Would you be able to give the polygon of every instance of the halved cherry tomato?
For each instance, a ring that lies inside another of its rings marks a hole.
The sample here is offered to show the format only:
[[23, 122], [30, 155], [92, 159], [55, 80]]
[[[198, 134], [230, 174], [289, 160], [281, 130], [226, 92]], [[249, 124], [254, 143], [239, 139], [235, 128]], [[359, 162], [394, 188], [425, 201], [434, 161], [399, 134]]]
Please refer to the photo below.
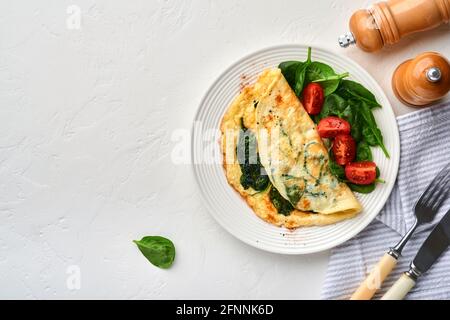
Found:
[[332, 148], [336, 163], [340, 165], [345, 165], [353, 161], [355, 157], [356, 148], [356, 144], [354, 140], [350, 135], [346, 134], [340, 134], [335, 137]]
[[346, 177], [350, 182], [361, 185], [366, 185], [370, 184], [374, 182], [376, 178], [376, 164], [371, 161], [363, 161], [357, 162], [347, 164], [345, 168], [345, 173]]
[[351, 127], [349, 123], [345, 120], [338, 117], [333, 116], [329, 116], [320, 120], [317, 127], [320, 137], [325, 138], [331, 138], [336, 136], [339, 134], [350, 134]]
[[303, 100], [304, 106], [308, 114], [313, 115], [319, 114], [322, 108], [324, 100], [324, 93], [322, 87], [317, 83], [310, 83], [303, 89]]

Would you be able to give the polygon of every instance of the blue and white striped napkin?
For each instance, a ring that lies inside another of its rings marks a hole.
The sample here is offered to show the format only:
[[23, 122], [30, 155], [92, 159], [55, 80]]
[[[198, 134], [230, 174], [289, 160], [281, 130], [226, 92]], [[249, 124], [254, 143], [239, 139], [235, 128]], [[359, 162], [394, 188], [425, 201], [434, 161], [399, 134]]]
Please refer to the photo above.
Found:
[[[348, 299], [361, 282], [390, 246], [395, 245], [401, 237], [413, 223], [414, 217], [412, 210], [414, 204], [422, 192], [442, 167], [450, 161], [450, 100], [442, 104], [411, 113], [397, 118], [400, 133], [401, 149], [399, 174], [393, 191], [384, 208], [376, 220], [357, 236], [331, 251], [332, 252], [322, 293], [322, 299]], [[407, 299], [450, 299], [450, 250], [447, 250], [428, 272], [422, 276], [407, 297]], [[380, 298], [408, 267], [423, 242], [433, 227], [450, 207], [450, 201], [446, 200], [432, 223], [419, 227], [406, 246], [395, 270], [388, 278], [381, 289], [374, 298]]]

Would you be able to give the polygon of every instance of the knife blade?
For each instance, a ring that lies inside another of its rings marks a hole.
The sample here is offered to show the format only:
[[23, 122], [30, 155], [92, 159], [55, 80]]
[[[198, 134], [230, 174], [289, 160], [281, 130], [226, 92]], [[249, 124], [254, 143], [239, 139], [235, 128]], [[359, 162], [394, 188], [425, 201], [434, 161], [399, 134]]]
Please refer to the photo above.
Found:
[[434, 263], [448, 247], [450, 243], [450, 209], [441, 220], [434, 228], [430, 234], [422, 245], [412, 263], [416, 270], [415, 271], [421, 274], [425, 273]]
[[433, 229], [418, 251], [410, 266], [410, 269], [402, 275], [386, 293], [381, 299], [384, 300], [396, 300], [403, 299], [406, 295], [414, 286], [418, 278], [424, 273], [430, 269], [433, 264], [437, 261], [442, 254], [448, 247], [450, 243], [450, 209]]

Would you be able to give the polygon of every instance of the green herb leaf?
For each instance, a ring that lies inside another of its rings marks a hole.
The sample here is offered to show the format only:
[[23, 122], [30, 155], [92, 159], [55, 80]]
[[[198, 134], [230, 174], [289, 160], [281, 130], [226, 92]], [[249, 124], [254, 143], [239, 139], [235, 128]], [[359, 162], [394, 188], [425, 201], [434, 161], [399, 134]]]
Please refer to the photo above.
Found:
[[377, 126], [375, 119], [370, 109], [364, 101], [360, 106], [359, 111], [365, 122], [365, 126], [362, 131], [364, 138], [369, 145], [379, 145], [388, 159], [390, 157], [388, 152], [384, 145], [382, 135], [380, 130]]
[[294, 88], [296, 76], [296, 71], [298, 67], [302, 64], [302, 62], [296, 61], [287, 61], [279, 64], [278, 68], [282, 70], [281, 71], [283, 75], [284, 76], [291, 87], [292, 88]]
[[346, 179], [344, 167], [340, 165], [335, 162], [333, 154], [331, 150], [330, 149], [329, 156], [329, 160], [328, 164], [330, 172], [341, 181], [343, 181]]
[[370, 193], [375, 190], [375, 183], [374, 183], [367, 185], [359, 185], [351, 183], [347, 183], [351, 190], [356, 192], [366, 194]]
[[327, 96], [334, 92], [338, 87], [340, 79], [347, 77], [349, 75], [348, 72], [344, 73], [340, 75], [335, 73], [332, 67], [324, 63], [314, 61], [309, 64], [306, 71], [305, 81], [306, 83], [315, 82], [320, 82], [321, 87], [324, 91], [324, 95]]
[[307, 61], [303, 63], [298, 65], [296, 70], [294, 87], [293, 87], [295, 94], [299, 97], [301, 96], [305, 82], [306, 70], [310, 62]]
[[306, 73], [306, 83], [313, 82], [319, 82], [324, 92], [324, 95], [327, 96], [333, 93], [337, 89], [341, 79], [346, 77], [349, 75], [348, 72], [341, 74], [336, 74], [334, 70], [329, 65], [320, 62], [314, 61], [308, 67]]
[[340, 96], [346, 99], [355, 99], [360, 100], [366, 103], [372, 108], [381, 107], [381, 106], [376, 100], [375, 96], [367, 89], [362, 85], [354, 81], [348, 80], [341, 80], [337, 92]]
[[332, 68], [328, 65], [317, 61], [313, 61], [308, 67], [307, 72], [307, 77], [306, 77], [308, 82], [312, 82], [321, 79], [325, 79], [332, 76], [335, 76], [336, 74]]
[[281, 195], [276, 188], [272, 186], [269, 193], [269, 197], [275, 208], [277, 209], [278, 213], [287, 216], [294, 210], [294, 208], [290, 202], [281, 196]]
[[255, 134], [244, 126], [242, 118], [241, 119], [241, 132], [239, 133], [238, 142], [236, 147], [237, 159], [241, 169], [242, 174], [240, 178], [240, 183], [244, 189], [252, 188], [256, 191], [261, 191], [266, 189], [270, 181], [260, 161], [259, 155], [257, 151], [257, 142]]
[[350, 99], [352, 100], [348, 100], [348, 107], [344, 110], [343, 114], [343, 118], [349, 122], [351, 126], [351, 134], [355, 141], [358, 142], [362, 140], [362, 132], [363, 120], [359, 112], [359, 110], [361, 102], [356, 100]]
[[356, 157], [356, 161], [372, 161], [373, 159], [371, 150], [369, 145], [364, 141], [360, 141], [357, 146]]
[[329, 81], [340, 80], [349, 76], [349, 73], [347, 72], [340, 74], [335, 74], [327, 76], [321, 77], [323, 78], [318, 78], [312, 81], [313, 82], [325, 82]]
[[347, 106], [347, 102], [341, 97], [334, 93], [331, 94], [327, 96], [326, 96], [320, 113], [315, 118], [315, 122], [317, 123], [322, 119], [329, 116], [336, 116], [343, 117], [344, 113], [344, 109], [345, 110]]
[[160, 268], [166, 269], [170, 267], [173, 263], [175, 256], [175, 249], [174, 245], [171, 240], [160, 236], [147, 236], [139, 240], [132, 240], [137, 245], [139, 249], [146, 258], [154, 265]]

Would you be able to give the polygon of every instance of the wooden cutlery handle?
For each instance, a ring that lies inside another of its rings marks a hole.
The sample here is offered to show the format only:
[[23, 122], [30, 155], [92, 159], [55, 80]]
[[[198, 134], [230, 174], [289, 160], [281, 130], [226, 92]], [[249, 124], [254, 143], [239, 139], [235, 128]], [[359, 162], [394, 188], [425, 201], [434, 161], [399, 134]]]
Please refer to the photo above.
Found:
[[416, 282], [406, 274], [403, 274], [394, 284], [385, 294], [381, 299], [382, 300], [402, 300], [407, 294], [414, 286]]
[[390, 255], [391, 254], [386, 253], [380, 260], [363, 282], [351, 297], [350, 300], [370, 300], [386, 278], [394, 268], [397, 263], [397, 259]]

